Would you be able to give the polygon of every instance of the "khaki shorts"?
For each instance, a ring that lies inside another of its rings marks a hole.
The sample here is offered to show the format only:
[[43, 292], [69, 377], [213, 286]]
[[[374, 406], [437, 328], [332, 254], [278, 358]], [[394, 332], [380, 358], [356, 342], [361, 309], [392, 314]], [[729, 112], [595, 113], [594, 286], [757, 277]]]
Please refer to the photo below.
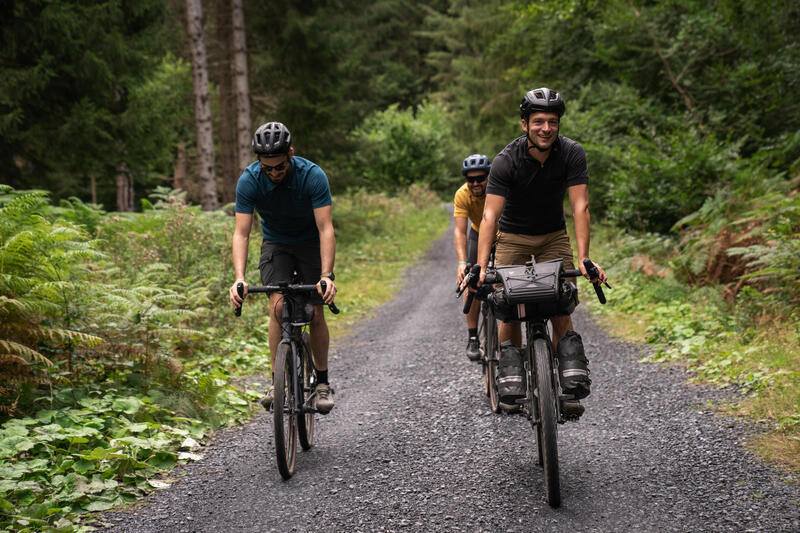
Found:
[[532, 235], [505, 233], [499, 230], [496, 239], [496, 247], [495, 262], [496, 266], [511, 265], [522, 265], [531, 260], [531, 255], [534, 255], [536, 262], [540, 262], [562, 258], [564, 262], [564, 269], [574, 269], [573, 252], [566, 229], [543, 235]]

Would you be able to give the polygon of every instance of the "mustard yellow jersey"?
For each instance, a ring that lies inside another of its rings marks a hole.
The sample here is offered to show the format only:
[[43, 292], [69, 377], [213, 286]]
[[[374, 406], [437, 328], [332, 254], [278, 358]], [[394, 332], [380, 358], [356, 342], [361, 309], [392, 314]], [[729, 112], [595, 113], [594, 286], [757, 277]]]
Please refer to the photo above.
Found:
[[454, 217], [467, 217], [471, 222], [471, 226], [474, 231], [478, 232], [484, 207], [485, 197], [478, 198], [472, 195], [470, 191], [467, 182], [457, 190], [454, 196]]

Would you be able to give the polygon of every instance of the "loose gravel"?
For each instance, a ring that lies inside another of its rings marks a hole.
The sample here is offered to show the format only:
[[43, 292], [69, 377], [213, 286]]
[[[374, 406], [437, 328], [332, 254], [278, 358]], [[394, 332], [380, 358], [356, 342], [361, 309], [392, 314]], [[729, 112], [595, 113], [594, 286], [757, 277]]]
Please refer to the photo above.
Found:
[[480, 366], [465, 359], [466, 329], [454, 291], [452, 230], [447, 230], [420, 263], [407, 273], [405, 284], [395, 298], [349, 336], [332, 345], [331, 379], [336, 392], [336, 406], [331, 414], [318, 419], [313, 449], [299, 453], [294, 478], [283, 482], [275, 465], [271, 418], [261, 412], [249, 425], [219, 432], [203, 451], [205, 459], [179, 468], [171, 474], [174, 484], [147, 497], [141, 506], [101, 516], [111, 532], [425, 532], [431, 531], [498, 532], [548, 531], [559, 532], [769, 532], [800, 531], [798, 484], [750, 456], [741, 445], [753, 429], [736, 420], [720, 417], [709, 404], [725, 393], [687, 383], [684, 371], [638, 362], [647, 349], [613, 340], [580, 308], [573, 318], [586, 346], [593, 380], [592, 395], [583, 402], [587, 410], [579, 422], [559, 426], [562, 507], [553, 510], [544, 501], [542, 470], [535, 464], [535, 436], [527, 420], [521, 416], [492, 414], [482, 390]]

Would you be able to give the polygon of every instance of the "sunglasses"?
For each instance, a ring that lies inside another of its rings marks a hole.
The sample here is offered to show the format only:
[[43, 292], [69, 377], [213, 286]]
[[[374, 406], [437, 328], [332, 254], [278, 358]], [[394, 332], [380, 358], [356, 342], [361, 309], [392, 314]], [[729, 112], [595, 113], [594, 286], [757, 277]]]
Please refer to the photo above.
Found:
[[261, 163], [261, 168], [265, 173], [269, 173], [269, 172], [274, 170], [279, 172], [284, 170], [288, 163], [288, 159], [283, 162], [277, 165], [272, 166]]
[[466, 181], [470, 183], [481, 183], [486, 180], [486, 176], [481, 176], [479, 177], [468, 177], [467, 176]]

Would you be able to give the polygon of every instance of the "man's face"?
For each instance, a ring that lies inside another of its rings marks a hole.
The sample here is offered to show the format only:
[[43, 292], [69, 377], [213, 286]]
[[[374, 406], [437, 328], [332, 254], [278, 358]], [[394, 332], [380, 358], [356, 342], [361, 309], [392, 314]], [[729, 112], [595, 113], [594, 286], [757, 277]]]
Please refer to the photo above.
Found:
[[488, 174], [486, 171], [476, 170], [468, 171], [466, 175], [466, 180], [471, 194], [476, 197], [484, 197], [488, 181], [487, 178]]
[[259, 161], [261, 165], [261, 169], [273, 183], [278, 184], [282, 183], [291, 170], [291, 159], [293, 155], [293, 150], [292, 148], [288, 154], [271, 157], [258, 156]]
[[530, 144], [537, 147], [541, 151], [549, 150], [556, 139], [558, 135], [559, 127], [559, 118], [557, 113], [536, 112], [529, 115], [528, 120], [522, 120], [522, 130], [526, 132]]

